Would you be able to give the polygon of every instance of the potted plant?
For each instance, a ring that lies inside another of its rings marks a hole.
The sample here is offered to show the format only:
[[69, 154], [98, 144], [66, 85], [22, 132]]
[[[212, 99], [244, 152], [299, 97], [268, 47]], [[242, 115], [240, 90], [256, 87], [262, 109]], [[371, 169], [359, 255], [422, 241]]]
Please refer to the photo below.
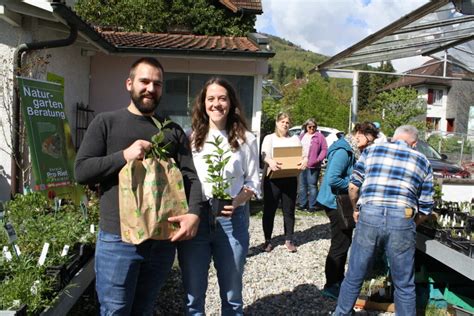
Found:
[[232, 197], [224, 191], [230, 187], [230, 178], [226, 178], [224, 171], [226, 165], [230, 159], [230, 149], [223, 149], [221, 145], [224, 139], [220, 136], [214, 136], [213, 141], [206, 142], [214, 147], [214, 151], [210, 154], [204, 155], [205, 160], [208, 167], [208, 176], [205, 181], [212, 184], [212, 193], [213, 197], [211, 201], [212, 212], [214, 216], [221, 216], [221, 212], [226, 205], [231, 205], [232, 201]]

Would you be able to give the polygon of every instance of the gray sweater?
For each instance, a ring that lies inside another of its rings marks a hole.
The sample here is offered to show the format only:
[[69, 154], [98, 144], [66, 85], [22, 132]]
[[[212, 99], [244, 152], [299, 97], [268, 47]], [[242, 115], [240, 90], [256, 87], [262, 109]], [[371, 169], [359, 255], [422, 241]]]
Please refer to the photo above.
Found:
[[[123, 155], [123, 150], [130, 146], [133, 142], [139, 139], [150, 141], [152, 136], [159, 131], [151, 118], [133, 114], [125, 108], [117, 111], [101, 113], [94, 118], [87, 130], [76, 157], [75, 168], [76, 181], [82, 184], [100, 184], [100, 228], [105, 232], [121, 235], [118, 199], [118, 174], [125, 165], [126, 161]], [[194, 166], [188, 140], [182, 128], [177, 123], [170, 123], [165, 130], [165, 139], [162, 145], [170, 143], [168, 150], [171, 156], [176, 162], [183, 176], [189, 207], [189, 212], [198, 215], [203, 207], [201, 185]], [[162, 123], [162, 118], [155, 116]]]

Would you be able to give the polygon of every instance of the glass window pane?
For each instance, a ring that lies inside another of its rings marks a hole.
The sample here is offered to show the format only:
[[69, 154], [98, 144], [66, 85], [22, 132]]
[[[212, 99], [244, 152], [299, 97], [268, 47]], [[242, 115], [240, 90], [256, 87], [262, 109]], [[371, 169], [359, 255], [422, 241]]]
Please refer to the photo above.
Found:
[[188, 109], [188, 74], [172, 73], [166, 73], [163, 93], [160, 105], [159, 104], [158, 113], [172, 120], [180, 125], [185, 129], [190, 126], [191, 121], [190, 116], [190, 106]]

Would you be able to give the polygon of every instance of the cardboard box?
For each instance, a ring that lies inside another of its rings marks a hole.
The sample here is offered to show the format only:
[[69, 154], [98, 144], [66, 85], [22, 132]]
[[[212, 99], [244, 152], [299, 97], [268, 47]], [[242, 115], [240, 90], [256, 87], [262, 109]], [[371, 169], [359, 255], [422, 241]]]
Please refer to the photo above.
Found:
[[279, 178], [294, 177], [298, 176], [301, 170], [299, 168], [298, 163], [300, 163], [302, 159], [302, 146], [296, 146], [294, 147], [277, 147], [273, 148], [273, 159], [276, 161], [281, 163], [281, 169], [276, 171], [272, 171], [268, 169], [269, 178], [274, 179]]

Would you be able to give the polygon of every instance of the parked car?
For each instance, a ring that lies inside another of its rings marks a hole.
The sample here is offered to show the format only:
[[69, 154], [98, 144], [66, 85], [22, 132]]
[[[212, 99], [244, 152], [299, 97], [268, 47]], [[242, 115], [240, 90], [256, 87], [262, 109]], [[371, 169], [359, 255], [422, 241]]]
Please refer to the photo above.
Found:
[[[321, 132], [325, 137], [328, 147], [337, 140], [341, 137], [344, 136], [344, 133], [334, 128], [319, 126], [318, 126], [317, 130]], [[302, 131], [302, 127], [303, 126], [300, 125], [290, 128], [288, 132], [290, 136], [297, 135], [299, 135]]]
[[416, 150], [424, 154], [428, 159], [432, 165], [434, 177], [439, 178], [470, 178], [471, 176], [470, 172], [457, 165], [454, 163], [447, 160], [447, 156], [445, 154], [441, 154], [425, 141], [419, 140], [416, 146]]

